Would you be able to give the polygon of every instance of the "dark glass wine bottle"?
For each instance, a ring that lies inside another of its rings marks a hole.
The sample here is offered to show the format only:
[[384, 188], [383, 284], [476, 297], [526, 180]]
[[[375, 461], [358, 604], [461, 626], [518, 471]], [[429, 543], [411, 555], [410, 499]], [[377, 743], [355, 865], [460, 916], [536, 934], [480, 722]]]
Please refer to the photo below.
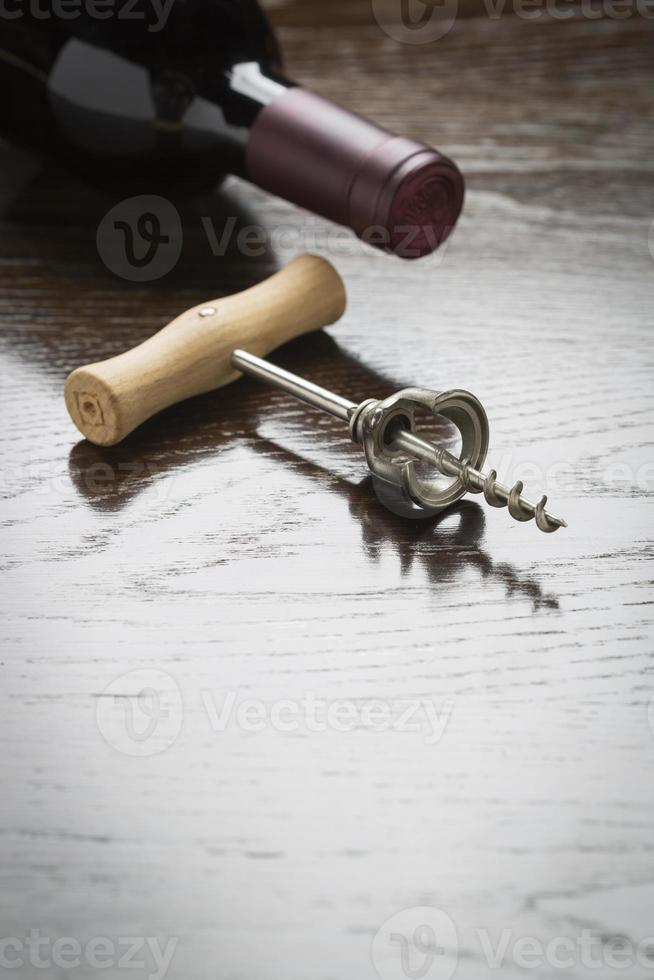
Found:
[[462, 209], [464, 186], [458, 167], [431, 147], [393, 134], [283, 78], [278, 44], [256, 0], [0, 0], [0, 129], [3, 134], [48, 154], [63, 156], [83, 177], [137, 193], [156, 192], [174, 195], [212, 185], [225, 173], [234, 173], [279, 196], [352, 229], [365, 240], [407, 258], [430, 253], [448, 236]]

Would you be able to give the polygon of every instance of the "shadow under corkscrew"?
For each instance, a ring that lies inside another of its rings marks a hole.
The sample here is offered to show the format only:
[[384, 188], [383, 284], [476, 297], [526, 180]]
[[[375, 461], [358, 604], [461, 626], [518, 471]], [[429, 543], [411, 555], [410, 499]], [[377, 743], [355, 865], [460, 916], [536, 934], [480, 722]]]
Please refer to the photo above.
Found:
[[[392, 514], [375, 497], [370, 476], [355, 484], [299, 454], [253, 432], [251, 442], [252, 449], [268, 458], [277, 458], [304, 476], [321, 483], [347, 499], [350, 514], [360, 524], [364, 551], [369, 560], [378, 562], [390, 545], [398, 557], [402, 576], [407, 576], [417, 561], [427, 574], [430, 583], [440, 585], [451, 583], [468, 567], [476, 568], [483, 579], [492, 579], [503, 584], [509, 597], [514, 596], [531, 600], [534, 612], [542, 609], [559, 610], [559, 602], [555, 596], [544, 591], [534, 578], [521, 576], [515, 568], [507, 563], [496, 563], [481, 546], [486, 526], [486, 519], [482, 507], [471, 501], [460, 502], [432, 521], [413, 522]], [[452, 517], [457, 517], [458, 523], [452, 527]]]

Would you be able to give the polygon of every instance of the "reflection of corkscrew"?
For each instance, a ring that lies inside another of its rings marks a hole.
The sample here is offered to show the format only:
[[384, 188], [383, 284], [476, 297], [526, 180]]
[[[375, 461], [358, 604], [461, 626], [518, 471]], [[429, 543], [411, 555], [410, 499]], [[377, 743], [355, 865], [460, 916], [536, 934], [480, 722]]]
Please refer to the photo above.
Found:
[[[542, 609], [558, 610], [559, 604], [555, 596], [544, 592], [536, 579], [524, 577], [509, 563], [495, 563], [482, 547], [486, 524], [484, 512], [475, 502], [463, 501], [429, 522], [406, 522], [381, 506], [370, 492], [371, 476], [356, 485], [274, 441], [262, 438], [258, 433], [251, 443], [253, 449], [269, 458], [281, 459], [304, 476], [325, 482], [348, 499], [350, 513], [360, 524], [364, 551], [370, 562], [380, 562], [390, 546], [396, 551], [402, 575], [407, 575], [417, 562], [423, 567], [431, 583], [441, 585], [455, 579], [468, 567], [477, 568], [483, 579], [495, 579], [504, 586], [509, 597], [529, 599], [535, 612]], [[434, 542], [438, 549], [420, 547], [424, 542]], [[459, 522], [452, 526], [453, 516]]]

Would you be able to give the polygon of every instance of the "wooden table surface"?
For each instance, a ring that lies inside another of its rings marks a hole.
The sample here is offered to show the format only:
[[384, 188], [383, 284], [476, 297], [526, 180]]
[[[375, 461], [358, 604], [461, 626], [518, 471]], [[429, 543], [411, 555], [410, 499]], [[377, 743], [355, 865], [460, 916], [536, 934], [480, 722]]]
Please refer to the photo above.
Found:
[[[297, 0], [273, 5], [291, 75], [389, 126], [433, 142], [458, 160], [469, 182], [465, 214], [449, 245], [436, 257], [410, 264], [371, 251], [326, 223], [238, 182], [181, 208], [184, 250], [175, 270], [154, 284], [125, 283], [102, 264], [94, 244], [98, 221], [118, 199], [94, 193], [61, 173], [40, 171], [14, 150], [1, 149], [0, 323], [2, 328], [2, 770], [2, 936], [24, 941], [31, 930], [82, 944], [80, 966], [12, 969], [7, 976], [162, 976], [146, 943], [142, 969], [127, 973], [114, 958], [103, 972], [89, 964], [89, 940], [155, 939], [174, 954], [166, 975], [175, 980], [358, 980], [449, 979], [472, 980], [498, 976], [651, 976], [654, 944], [616, 973], [606, 943], [619, 936], [636, 946], [654, 934], [652, 569], [654, 229], [654, 24], [640, 17], [492, 17], [465, 5], [450, 32], [429, 44], [400, 44], [374, 20], [368, 0]], [[280, 351], [278, 361], [353, 398], [387, 394], [404, 385], [471, 388], [485, 403], [491, 422], [490, 460], [507, 479], [523, 475], [534, 494], [543, 489], [570, 527], [548, 537], [473, 499], [437, 523], [404, 522], [381, 509], [371, 490], [360, 451], [345, 440], [341, 424], [248, 381], [171, 409], [113, 451], [81, 443], [65, 411], [61, 389], [70, 369], [130, 347], [190, 305], [246, 287], [306, 249], [330, 257], [347, 282], [351, 304], [340, 324]], [[212, 255], [205, 232], [233, 215], [239, 227], [262, 224], [271, 243], [263, 256]], [[578, 949], [563, 972], [547, 953], [525, 966], [521, 939], [545, 944], [568, 938]], [[596, 969], [578, 951], [595, 936]], [[503, 943], [499, 967], [487, 951]]]

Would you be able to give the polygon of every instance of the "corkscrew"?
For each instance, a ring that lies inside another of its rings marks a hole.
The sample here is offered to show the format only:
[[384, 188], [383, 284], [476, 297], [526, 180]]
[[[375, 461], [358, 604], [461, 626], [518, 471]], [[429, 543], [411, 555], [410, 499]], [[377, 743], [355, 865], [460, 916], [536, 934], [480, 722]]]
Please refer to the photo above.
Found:
[[[344, 313], [346, 300], [343, 282], [328, 261], [304, 255], [265, 282], [242, 293], [198, 306], [183, 314], [149, 340], [122, 355], [75, 370], [66, 381], [65, 397], [69, 413], [82, 434], [97, 445], [113, 446], [155, 413], [181, 400], [228, 384], [243, 374], [269, 384], [347, 423], [352, 440], [362, 446], [378, 498], [391, 510], [406, 517], [431, 517], [445, 510], [468, 493], [482, 494], [491, 507], [507, 507], [513, 519], [522, 522], [534, 519], [540, 530], [550, 533], [567, 524], [547, 511], [545, 495], [535, 504], [524, 497], [521, 480], [509, 488], [498, 481], [496, 471], [483, 472], [489, 441], [489, 425], [485, 410], [475, 395], [460, 389], [443, 392], [408, 387], [383, 400], [368, 398], [359, 404], [262, 359], [263, 355], [293, 338], [333, 322]], [[420, 436], [415, 418], [419, 412], [448, 419], [462, 437], [459, 457]]]

